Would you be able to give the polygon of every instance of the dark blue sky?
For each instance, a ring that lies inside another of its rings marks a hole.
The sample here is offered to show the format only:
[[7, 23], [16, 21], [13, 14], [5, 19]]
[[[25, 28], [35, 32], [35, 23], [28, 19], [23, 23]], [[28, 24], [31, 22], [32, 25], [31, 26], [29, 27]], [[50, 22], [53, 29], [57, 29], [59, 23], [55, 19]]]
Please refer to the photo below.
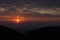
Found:
[[17, 4], [21, 3], [21, 5], [24, 4], [33, 4], [41, 6], [46, 6], [50, 7], [48, 6], [53, 7], [51, 6], [55, 7], [54, 6], [60, 7], [60, 0], [0, 0], [0, 3], [12, 4], [17, 3]]

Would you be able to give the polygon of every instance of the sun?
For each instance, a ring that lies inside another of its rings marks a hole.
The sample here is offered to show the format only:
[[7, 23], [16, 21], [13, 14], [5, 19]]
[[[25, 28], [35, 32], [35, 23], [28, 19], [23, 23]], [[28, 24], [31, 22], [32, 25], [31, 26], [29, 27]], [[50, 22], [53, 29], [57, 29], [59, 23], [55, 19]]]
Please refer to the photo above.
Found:
[[11, 19], [10, 20], [17, 23], [21, 23], [25, 21], [25, 18], [23, 17], [18, 16], [17, 18], [15, 15], [15, 18]]
[[16, 21], [17, 23], [21, 21], [19, 20], [18, 18]]
[[19, 23], [23, 21], [24, 21], [24, 17], [18, 17], [14, 20], [18, 23]]

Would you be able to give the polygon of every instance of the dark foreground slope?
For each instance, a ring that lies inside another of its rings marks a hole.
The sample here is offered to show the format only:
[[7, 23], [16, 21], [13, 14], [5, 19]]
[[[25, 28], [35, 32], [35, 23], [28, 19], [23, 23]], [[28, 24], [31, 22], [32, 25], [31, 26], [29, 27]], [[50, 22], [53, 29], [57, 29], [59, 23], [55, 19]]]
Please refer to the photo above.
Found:
[[46, 27], [39, 29], [28, 32], [27, 32], [26, 36], [27, 40], [37, 40], [40, 39], [38, 40], [45, 39], [49, 39], [47, 40], [54, 38], [54, 39], [58, 37], [59, 39], [60, 35], [60, 27], [56, 27], [48, 26], [50, 27]]
[[[45, 28], [37, 29], [37, 30], [32, 30], [33, 31], [27, 32], [26, 34], [21, 34], [21, 33], [15, 31], [13, 29], [7, 28], [6, 27], [0, 25], [0, 40], [1, 40], [1, 37], [3, 40], [41, 40], [41, 39], [48, 39], [49, 40], [49, 39], [55, 38], [54, 39], [58, 37], [60, 37], [60, 27], [52, 27], [52, 26], [49, 26], [49, 27], [44, 27]], [[54, 37], [56, 37], [54, 38]]]
[[12, 29], [8, 28], [5, 27], [0, 25], [0, 40], [1, 40], [2, 37], [2, 40], [22, 40], [24, 36], [23, 35], [23, 34], [17, 32]]

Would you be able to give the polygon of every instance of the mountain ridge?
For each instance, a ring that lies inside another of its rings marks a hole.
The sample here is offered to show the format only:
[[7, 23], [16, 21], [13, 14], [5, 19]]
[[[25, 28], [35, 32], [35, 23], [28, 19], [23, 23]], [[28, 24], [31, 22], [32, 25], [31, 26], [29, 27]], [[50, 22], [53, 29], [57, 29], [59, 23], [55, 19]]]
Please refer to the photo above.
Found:
[[[6, 39], [6, 40], [11, 40], [12, 38], [13, 40], [33, 40], [35, 39], [38, 40], [38, 39], [46, 38], [47, 39], [47, 37], [50, 37], [50, 40], [52, 37], [57, 37], [60, 36], [60, 26], [57, 27], [52, 27], [52, 26], [50, 26], [49, 27], [48, 26], [40, 29], [37, 29], [37, 30], [32, 30], [32, 31], [27, 32], [26, 34], [21, 34], [21, 33], [17, 32], [12, 29], [9, 28], [7, 28], [1, 25], [0, 25], [0, 35], [2, 35], [2, 37], [0, 36], [2, 38]], [[51, 36], [51, 37], [50, 37]]]

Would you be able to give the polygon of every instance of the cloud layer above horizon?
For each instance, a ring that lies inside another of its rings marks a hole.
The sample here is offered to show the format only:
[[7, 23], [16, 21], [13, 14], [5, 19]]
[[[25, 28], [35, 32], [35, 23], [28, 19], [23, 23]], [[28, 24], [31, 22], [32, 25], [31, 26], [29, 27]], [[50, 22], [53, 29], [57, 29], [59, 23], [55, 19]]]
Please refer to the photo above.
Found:
[[[41, 1], [43, 0], [34, 0], [36, 1], [32, 0], [33, 1], [29, 0], [30, 1], [26, 0], [19, 0], [21, 1], [17, 0], [18, 1], [14, 0], [4, 0], [0, 2], [0, 15], [16, 15], [16, 13], [19, 13], [19, 15], [24, 14], [24, 15], [29, 14], [36, 14], [40, 15], [38, 14], [49, 15], [60, 15], [60, 5], [59, 0], [52, 0], [54, 1], [50, 0], [49, 1], [47, 0], [43, 1], [45, 0]], [[48, 4], [47, 5], [47, 3], [48, 3]]]

